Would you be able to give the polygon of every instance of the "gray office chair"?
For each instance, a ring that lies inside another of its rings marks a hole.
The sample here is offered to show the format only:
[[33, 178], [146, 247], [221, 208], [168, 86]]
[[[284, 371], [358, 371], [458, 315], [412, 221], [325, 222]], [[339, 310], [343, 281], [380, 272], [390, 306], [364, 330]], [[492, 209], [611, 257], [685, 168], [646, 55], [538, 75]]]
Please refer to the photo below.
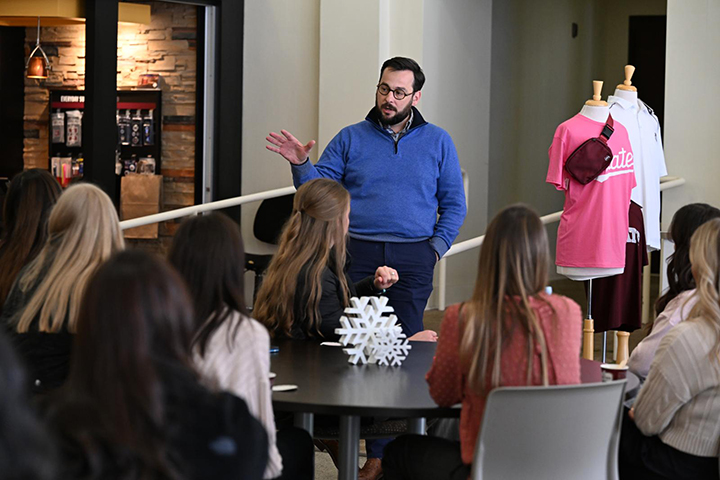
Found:
[[492, 391], [488, 398], [481, 430], [476, 447], [472, 470], [472, 480], [514, 479], [553, 480], [561, 479], [618, 480], [618, 450], [625, 380], [615, 382], [543, 387], [503, 387]]

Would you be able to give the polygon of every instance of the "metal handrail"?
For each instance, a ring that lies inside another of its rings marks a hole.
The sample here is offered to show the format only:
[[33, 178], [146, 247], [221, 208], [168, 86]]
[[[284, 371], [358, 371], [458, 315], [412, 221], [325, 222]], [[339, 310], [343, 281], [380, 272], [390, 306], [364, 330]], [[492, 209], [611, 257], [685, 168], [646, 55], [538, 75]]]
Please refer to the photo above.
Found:
[[[485, 235], [481, 235], [455, 244], [450, 248], [439, 262], [438, 279], [438, 310], [445, 310], [446, 300], [446, 282], [447, 268], [446, 261], [448, 257], [464, 252], [482, 245]], [[661, 178], [660, 191], [662, 191], [680, 186], [686, 183], [685, 178], [666, 176]], [[545, 225], [551, 224], [560, 221], [562, 211], [559, 211], [540, 217], [541, 221]]]
[[[203, 212], [227, 208], [278, 197], [296, 192], [295, 187], [290, 186], [277, 189], [236, 197], [229, 199], [181, 208], [169, 211], [122, 221], [120, 223], [121, 230], [152, 224], [198, 214]], [[468, 200], [469, 181], [466, 171], [462, 170], [463, 183], [467, 205]]]
[[[290, 194], [295, 192], [295, 187], [290, 186], [213, 202], [182, 208], [138, 218], [126, 220], [119, 223], [122, 230], [180, 218], [204, 212], [227, 208]], [[485, 234], [477, 237], [453, 244], [440, 261], [438, 267], [438, 310], [445, 310], [446, 297], [447, 258], [483, 245]], [[680, 186], [686, 183], [685, 178], [666, 176], [661, 179], [660, 191], [666, 190]], [[544, 225], [552, 224], [560, 220], [563, 211], [559, 211], [540, 217]], [[467, 197], [467, 182], [464, 182], [466, 191]]]
[[152, 224], [198, 214], [204, 212], [233, 207], [253, 202], [281, 196], [293, 193], [296, 191], [295, 187], [291, 186], [227, 199], [173, 210], [147, 216], [127, 220], [120, 222], [120, 226], [121, 230]]

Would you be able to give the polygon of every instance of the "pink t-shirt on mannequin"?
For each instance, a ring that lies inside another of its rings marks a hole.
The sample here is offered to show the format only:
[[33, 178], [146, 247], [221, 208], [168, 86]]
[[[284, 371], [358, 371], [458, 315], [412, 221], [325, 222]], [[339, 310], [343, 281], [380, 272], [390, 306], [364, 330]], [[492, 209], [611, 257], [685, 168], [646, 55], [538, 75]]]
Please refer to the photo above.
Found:
[[578, 113], [557, 127], [549, 153], [549, 165], [546, 182], [565, 192], [565, 201], [557, 238], [556, 266], [583, 268], [622, 268], [625, 264], [625, 253], [628, 230], [628, 213], [632, 190], [636, 184], [633, 166], [633, 155], [627, 131], [618, 121], [613, 122], [615, 130], [607, 143], [614, 155], [611, 163], [605, 171], [590, 183], [583, 185], [572, 178], [564, 169], [565, 162], [575, 149], [591, 137], [599, 137], [605, 123], [595, 121]]

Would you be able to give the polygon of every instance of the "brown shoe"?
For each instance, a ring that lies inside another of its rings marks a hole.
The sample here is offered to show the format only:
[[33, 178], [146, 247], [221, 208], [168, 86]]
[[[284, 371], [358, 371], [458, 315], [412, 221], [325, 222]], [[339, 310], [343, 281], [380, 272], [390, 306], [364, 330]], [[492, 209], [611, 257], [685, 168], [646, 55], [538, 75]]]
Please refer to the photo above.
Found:
[[368, 458], [366, 462], [363, 467], [359, 470], [358, 480], [377, 480], [382, 478], [382, 466], [381, 464], [382, 460], [378, 458]]
[[339, 440], [328, 440], [312, 439], [315, 445], [321, 452], [326, 451], [330, 456], [332, 460], [335, 467], [339, 469], [338, 463], [339, 455]]

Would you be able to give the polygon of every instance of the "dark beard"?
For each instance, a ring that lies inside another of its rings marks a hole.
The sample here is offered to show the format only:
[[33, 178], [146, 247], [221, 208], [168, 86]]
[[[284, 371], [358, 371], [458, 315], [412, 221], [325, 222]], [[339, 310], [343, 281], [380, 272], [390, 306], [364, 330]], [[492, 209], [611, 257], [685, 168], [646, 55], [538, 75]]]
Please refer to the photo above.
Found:
[[381, 109], [381, 106], [378, 106], [376, 101], [376, 108], [378, 111], [379, 120], [382, 126], [386, 128], [396, 125], [400, 123], [409, 117], [413, 103], [409, 103], [406, 108], [398, 112], [396, 111], [395, 115], [386, 120], [383, 116]]

